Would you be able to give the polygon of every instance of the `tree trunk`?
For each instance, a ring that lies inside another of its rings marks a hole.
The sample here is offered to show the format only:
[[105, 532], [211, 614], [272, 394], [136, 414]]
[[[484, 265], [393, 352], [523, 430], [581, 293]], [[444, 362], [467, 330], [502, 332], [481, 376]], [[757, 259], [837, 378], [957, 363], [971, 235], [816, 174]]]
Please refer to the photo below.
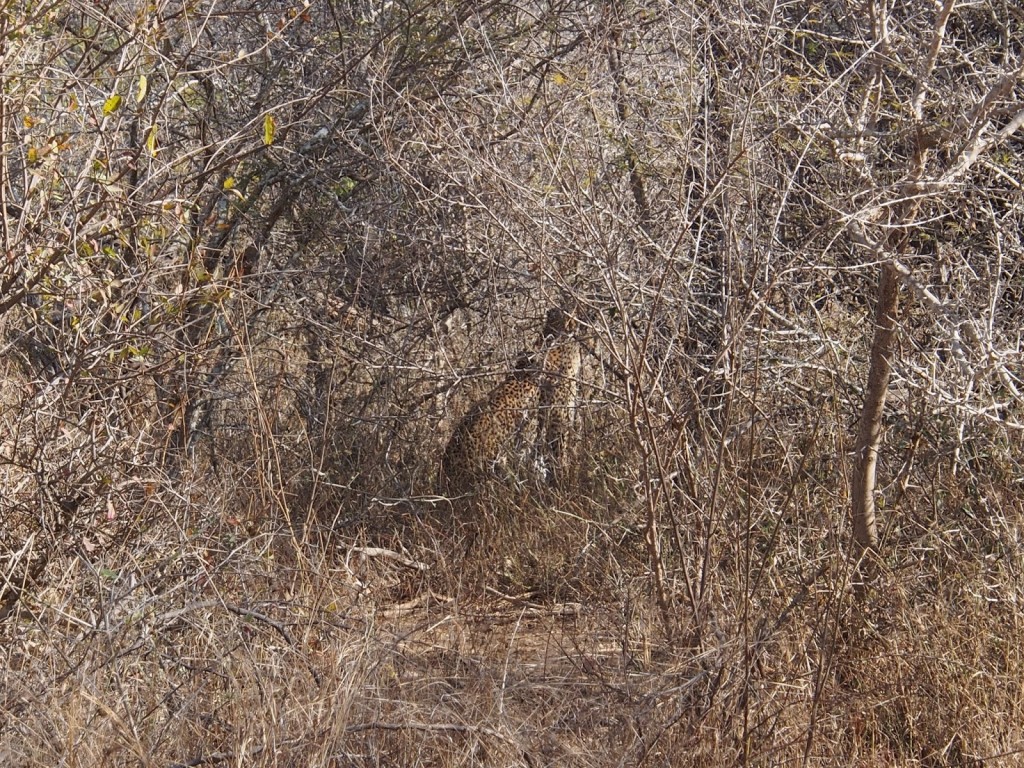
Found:
[[871, 348], [867, 385], [856, 445], [856, 463], [852, 485], [852, 522], [858, 560], [857, 574], [860, 587], [858, 594], [863, 595], [863, 586], [870, 575], [870, 559], [878, 544], [874, 497], [876, 478], [876, 468], [882, 432], [882, 421], [891, 370], [891, 360], [895, 338], [898, 297], [898, 276], [893, 264], [886, 263], [882, 266], [878, 286], [874, 336]]

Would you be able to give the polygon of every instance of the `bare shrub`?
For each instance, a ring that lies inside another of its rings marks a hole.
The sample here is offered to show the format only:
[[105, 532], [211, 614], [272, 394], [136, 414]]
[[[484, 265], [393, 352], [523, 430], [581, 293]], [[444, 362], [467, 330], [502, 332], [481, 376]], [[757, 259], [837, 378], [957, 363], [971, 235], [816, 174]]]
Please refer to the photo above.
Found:
[[[417, 1], [401, 3], [62, 4], [8, 9], [2, 17], [0, 348], [0, 756], [4, 765], [775, 765], [793, 763], [956, 766], [1014, 762], [1024, 742], [1019, 642], [1021, 358], [1021, 20], [1013, 4], [827, 3], [532, 5]], [[465, 497], [439, 487], [441, 454], [464, 414], [537, 345], [550, 307], [569, 308], [581, 354], [576, 414], [557, 441], [535, 434]], [[542, 459], [559, 455], [553, 484]]]

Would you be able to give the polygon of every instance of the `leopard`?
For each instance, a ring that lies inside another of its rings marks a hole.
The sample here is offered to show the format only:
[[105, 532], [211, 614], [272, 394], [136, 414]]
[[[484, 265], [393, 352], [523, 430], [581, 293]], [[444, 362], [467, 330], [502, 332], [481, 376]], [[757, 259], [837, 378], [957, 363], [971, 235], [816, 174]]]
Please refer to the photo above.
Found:
[[538, 451], [545, 475], [550, 484], [556, 485], [560, 483], [569, 462], [568, 450], [572, 443], [571, 437], [576, 427], [579, 392], [579, 378], [582, 362], [581, 346], [573, 340], [566, 340], [550, 347], [544, 357], [543, 370], [540, 386], [537, 435], [539, 444]]
[[493, 473], [509, 449], [531, 443], [540, 473], [550, 483], [555, 484], [564, 473], [567, 462], [567, 447], [575, 422], [582, 354], [580, 345], [573, 336], [576, 321], [560, 307], [548, 311], [538, 345], [540, 351], [521, 354], [512, 373], [482, 399], [473, 404], [457, 425], [445, 448], [440, 467], [441, 490], [448, 495], [465, 494]]
[[487, 476], [498, 464], [504, 451], [521, 435], [528, 430], [537, 410], [540, 396], [539, 372], [531, 355], [521, 355], [511, 374], [482, 399], [473, 404], [457, 425], [445, 449], [441, 463], [440, 479], [443, 491], [449, 494], [465, 493]]
[[538, 452], [545, 477], [551, 486], [560, 484], [568, 467], [569, 459], [567, 452], [575, 428], [579, 393], [579, 382], [582, 364], [582, 348], [574, 333], [576, 326], [575, 320], [561, 309], [555, 308], [549, 311], [545, 325], [543, 343], [545, 347], [540, 385], [537, 437], [539, 443]]

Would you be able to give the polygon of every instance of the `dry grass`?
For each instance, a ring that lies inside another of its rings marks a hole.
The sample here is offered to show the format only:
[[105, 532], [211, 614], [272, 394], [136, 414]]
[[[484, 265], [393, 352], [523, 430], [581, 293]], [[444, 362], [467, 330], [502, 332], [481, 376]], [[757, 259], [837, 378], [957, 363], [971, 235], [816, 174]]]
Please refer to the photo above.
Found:
[[110, 543], [99, 552], [71, 551], [51, 562], [47, 587], [25, 598], [4, 624], [1, 748], [6, 766], [325, 765], [846, 765], [877, 766], [1014, 764], [1022, 744], [1024, 662], [1020, 646], [1019, 506], [1004, 494], [999, 511], [983, 521], [963, 507], [955, 521], [951, 500], [927, 535], [899, 544], [865, 615], [854, 609], [846, 583], [849, 571], [842, 552], [813, 543], [830, 541], [817, 516], [802, 514], [769, 545], [744, 538], [726, 513], [700, 617], [692, 617], [681, 586], [698, 568], [668, 555], [678, 623], [669, 639], [652, 601], [642, 541], [613, 510], [566, 506], [573, 499], [522, 489], [490, 488], [473, 518], [443, 513], [409, 515], [389, 532], [371, 522], [322, 534], [314, 547], [273, 517], [244, 524], [227, 481], [222, 490], [173, 506], [153, 496], [163, 516], [129, 547]]
[[[720, 444], [690, 445], [673, 456], [672, 477], [638, 470], [637, 445], [592, 360], [573, 469], [564, 491], [539, 486], [516, 464], [468, 499], [450, 501], [431, 495], [431, 475], [451, 414], [422, 396], [428, 385], [378, 387], [351, 372], [331, 391], [334, 426], [307, 437], [294, 405], [303, 368], [257, 370], [261, 397], [227, 399], [215, 465], [196, 460], [169, 477], [153, 462], [124, 472], [134, 483], [99, 482], [60, 527], [32, 509], [49, 510], [45, 483], [14, 461], [4, 465], [6, 487], [22, 490], [8, 499], [4, 574], [16, 583], [32, 553], [13, 559], [34, 524], [42, 563], [1, 625], [0, 755], [9, 766], [321, 766], [759, 765], [958, 766], [1015, 764], [1024, 752], [1024, 713], [1020, 535], [1024, 512], [1012, 453], [991, 440], [977, 476], [950, 476], [938, 439], [924, 446], [888, 489], [880, 580], [866, 605], [856, 605], [850, 588], [842, 432], [842, 415], [801, 401], [800, 395], [745, 401], [753, 387], [740, 383], [733, 423]], [[6, 394], [7, 425], [39, 424], [39, 453], [30, 441], [4, 443], [8, 454], [82, 460], [76, 441], [29, 410], [11, 387]], [[643, 522], [652, 502], [660, 523], [668, 612], [655, 599]], [[888, 438], [892, 457], [907, 456], [914, 435], [896, 425]], [[241, 393], [258, 386], [243, 378], [227, 383]], [[750, 423], [738, 411], [747, 407], [766, 415]], [[824, 389], [812, 380], [800, 392]]]
[[[302, 416], [307, 373], [297, 345], [254, 358], [223, 384], [227, 392], [212, 436], [193, 459], [165, 472], [140, 438], [119, 454], [91, 453], [80, 431], [62, 427], [61, 414], [94, 413], [101, 399], [74, 401], [75, 387], [34, 411], [31, 381], [4, 391], [4, 488], [4, 576], [21, 594], [1, 623], [0, 758], [9, 766], [467, 766], [768, 766], [791, 765], [930, 766], [1013, 765], [1024, 755], [1021, 546], [1024, 505], [1014, 453], [995, 433], [973, 435], [968, 459], [954, 463], [939, 420], [922, 437], [912, 420], [893, 421], [887, 436], [887, 463], [898, 470], [884, 489], [882, 561], [878, 583], [865, 605], [856, 604], [850, 587], [844, 430], [850, 398], [839, 377], [763, 368], [734, 383], [729, 423], [679, 439], [677, 423], [643, 412], [669, 460], [660, 468], [644, 452], [648, 433], [623, 419], [627, 401], [595, 356], [590, 359], [573, 468], [562, 490], [539, 486], [526, 461], [513, 462], [468, 500], [434, 496], [437, 458], [456, 415], [489, 379], [444, 387], [424, 372], [422, 380], [382, 374], [391, 358], [335, 363], [318, 417]], [[644, 523], [652, 509], [659, 523], [667, 606], [657, 603]], [[75, 475], [46, 474], [63, 463], [81, 469], [87, 494], [62, 517], [57, 501], [73, 497]], [[898, 391], [900, 413], [915, 403]]]
[[[1024, 469], [1020, 460], [1022, 287], [1019, 18], [1015, 3], [429, 3], [390, 3], [189, 3], [15, 3], [5, 7], [0, 322], [0, 767], [603, 766], [1008, 766], [1024, 764]], [[537, 344], [546, 312], [556, 304], [574, 314], [585, 350], [578, 442], [558, 490], [541, 483], [528, 445], [470, 499], [437, 496], [438, 459], [459, 418]], [[879, 266], [895, 255], [909, 275], [902, 288], [879, 468], [880, 563], [866, 601], [853, 598], [848, 494], [865, 391]]]

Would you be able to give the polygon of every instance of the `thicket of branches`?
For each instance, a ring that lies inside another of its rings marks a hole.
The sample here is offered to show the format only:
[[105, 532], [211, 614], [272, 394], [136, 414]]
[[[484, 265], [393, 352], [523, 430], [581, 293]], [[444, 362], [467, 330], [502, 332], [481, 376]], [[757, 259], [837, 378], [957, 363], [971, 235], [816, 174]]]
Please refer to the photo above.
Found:
[[[0, 199], [4, 259], [0, 267], [0, 622], [6, 666], [0, 684], [0, 754], [12, 765], [204, 764], [453, 764], [755, 764], [972, 765], [1011, 759], [1024, 746], [1020, 648], [1022, 427], [1024, 13], [1012, 3], [886, 2], [519, 4], [500, 2], [159, 2], [10, 4], [1, 8]], [[459, 417], [530, 349], [551, 306], [574, 314], [586, 355], [570, 475], [555, 489], [541, 484], [526, 460], [480, 488], [469, 520], [437, 488], [438, 458]]]

